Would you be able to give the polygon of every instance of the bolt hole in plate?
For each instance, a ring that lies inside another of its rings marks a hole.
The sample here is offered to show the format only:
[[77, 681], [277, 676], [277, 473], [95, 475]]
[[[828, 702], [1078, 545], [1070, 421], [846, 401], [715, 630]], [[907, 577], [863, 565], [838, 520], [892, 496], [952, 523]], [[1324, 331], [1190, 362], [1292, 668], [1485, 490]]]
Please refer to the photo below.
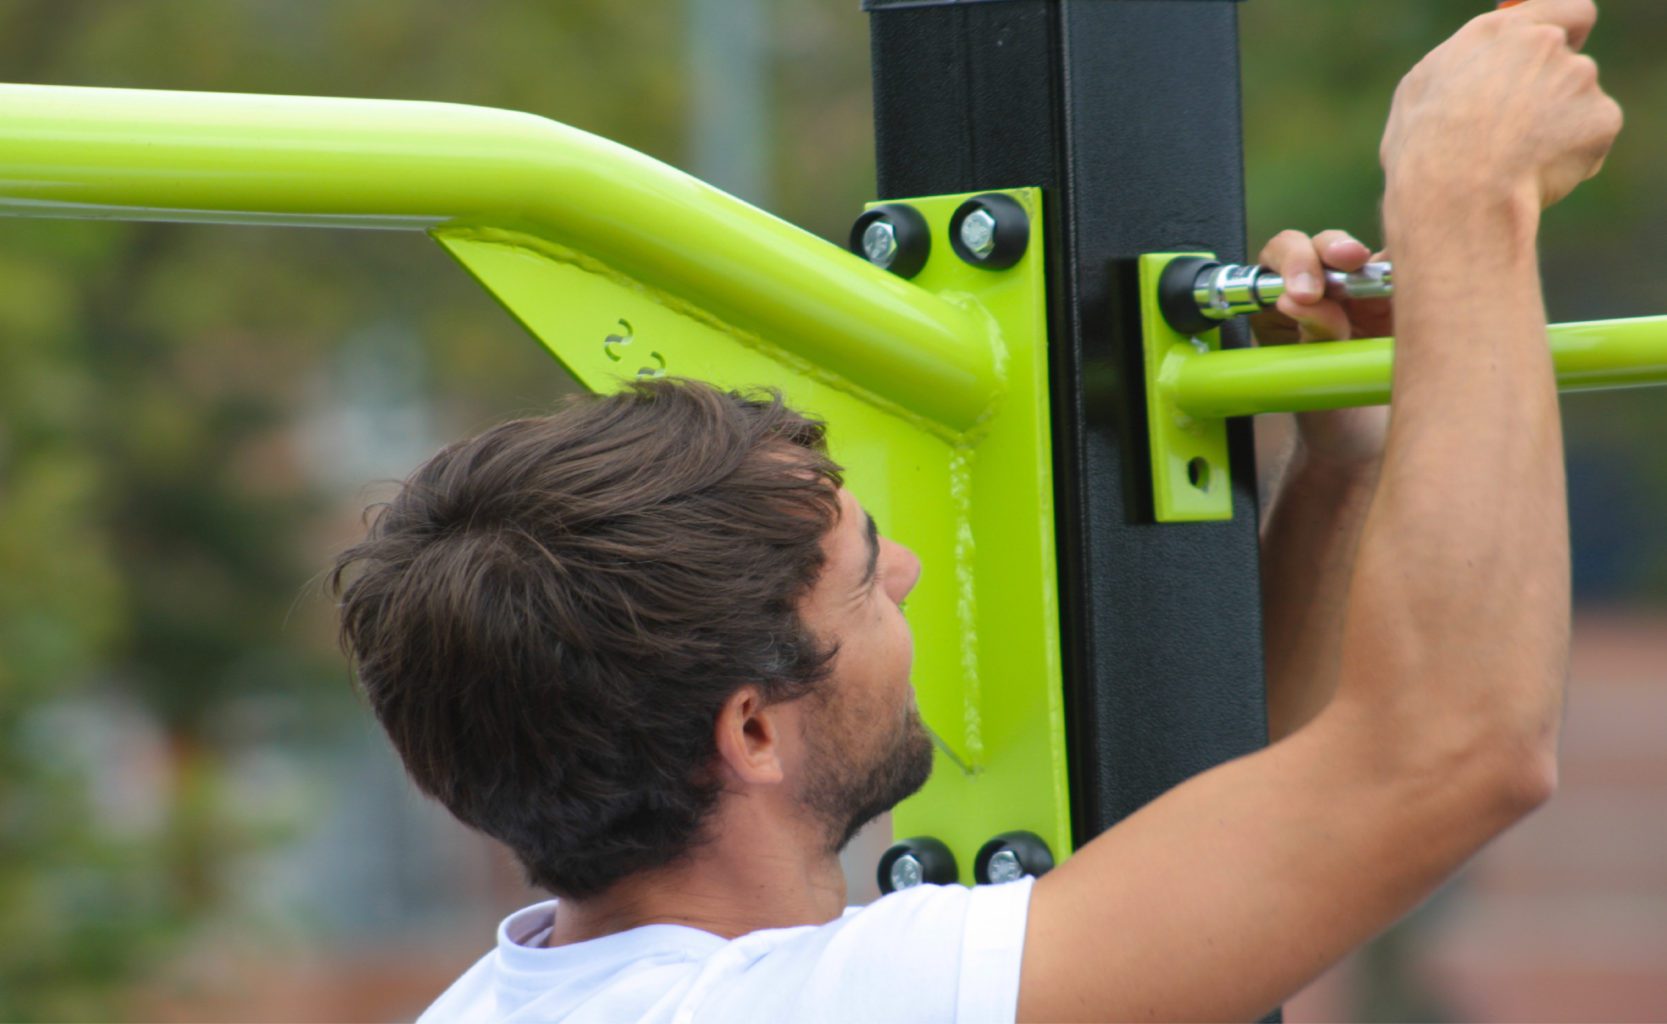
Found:
[[1208, 492], [1210, 484], [1210, 467], [1208, 461], [1202, 458], [1194, 458], [1188, 462], [1187, 469], [1188, 480], [1199, 491]]

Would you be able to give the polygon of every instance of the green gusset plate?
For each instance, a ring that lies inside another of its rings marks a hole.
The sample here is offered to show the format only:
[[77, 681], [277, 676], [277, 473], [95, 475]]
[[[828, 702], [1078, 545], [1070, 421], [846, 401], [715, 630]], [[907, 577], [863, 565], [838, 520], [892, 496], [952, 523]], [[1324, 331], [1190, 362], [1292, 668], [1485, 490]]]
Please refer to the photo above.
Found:
[[706, 380], [727, 387], [775, 386], [797, 408], [827, 420], [832, 454], [847, 469], [847, 483], [885, 533], [916, 551], [926, 569], [906, 608], [915, 636], [914, 685], [923, 717], [940, 743], [933, 777], [922, 792], [899, 806], [892, 817], [897, 836], [931, 835], [950, 846], [968, 883], [976, 849], [998, 833], [1024, 828], [1044, 837], [1060, 860], [1071, 850], [1062, 693], [1047, 372], [1041, 192], [1028, 188], [1009, 192], [1031, 215], [1029, 252], [1011, 269], [989, 272], [961, 262], [947, 242], [948, 219], [965, 195], [909, 200], [928, 219], [934, 238], [933, 254], [913, 283], [989, 321], [1003, 387], [973, 428], [960, 430], [852, 384], [847, 378], [794, 354], [794, 338], [762, 338], [579, 253], [509, 229], [444, 227], [433, 234], [587, 389], [604, 393], [637, 376], [669, 374]]

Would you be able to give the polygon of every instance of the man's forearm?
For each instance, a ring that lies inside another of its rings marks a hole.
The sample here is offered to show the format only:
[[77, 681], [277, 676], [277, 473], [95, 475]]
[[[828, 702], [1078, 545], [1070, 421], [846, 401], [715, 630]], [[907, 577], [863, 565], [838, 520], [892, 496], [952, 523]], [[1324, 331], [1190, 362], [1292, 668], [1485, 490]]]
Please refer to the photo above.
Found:
[[1266, 516], [1262, 533], [1261, 562], [1269, 740], [1276, 743], [1313, 718], [1333, 696], [1341, 663], [1344, 616], [1354, 561], [1379, 472], [1377, 459], [1342, 463], [1316, 458], [1298, 441]]
[[1568, 549], [1560, 422], [1534, 244], [1540, 212], [1531, 197], [1480, 192], [1449, 202], [1439, 188], [1406, 189], [1392, 179], [1384, 208], [1389, 240], [1398, 262], [1395, 409], [1380, 479], [1360, 544], [1344, 632], [1342, 694], [1369, 706], [1390, 743], [1417, 737], [1426, 750], [1476, 753], [1478, 739], [1491, 736], [1512, 749], [1498, 752], [1516, 772], [1556, 727], [1569, 628]]

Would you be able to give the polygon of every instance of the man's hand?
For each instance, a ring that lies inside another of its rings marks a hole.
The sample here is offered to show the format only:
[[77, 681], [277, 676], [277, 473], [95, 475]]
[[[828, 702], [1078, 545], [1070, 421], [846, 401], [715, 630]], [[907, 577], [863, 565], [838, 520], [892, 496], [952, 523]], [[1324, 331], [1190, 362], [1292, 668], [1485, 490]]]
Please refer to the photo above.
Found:
[[1597, 18], [1593, 0], [1530, 0], [1522, 5], [1478, 16], [1414, 67], [1397, 89], [1379, 154], [1392, 190], [1402, 180], [1417, 180], [1423, 190], [1438, 189], [1465, 196], [1489, 195], [1502, 190], [1540, 210], [1555, 203], [1600, 170], [1623, 121], [1621, 107], [1599, 87], [1597, 63], [1580, 52]]
[[[1388, 258], [1386, 253], [1376, 253], [1344, 231], [1328, 230], [1312, 238], [1300, 231], [1288, 230], [1274, 237], [1260, 252], [1258, 263], [1279, 273], [1286, 282], [1286, 293], [1275, 307], [1253, 317], [1251, 322], [1258, 344], [1270, 345], [1389, 336], [1394, 332], [1390, 299], [1342, 300], [1325, 297], [1324, 270], [1355, 271], [1368, 262]], [[1301, 448], [1297, 458], [1314, 461], [1316, 468], [1370, 472], [1383, 451], [1389, 420], [1388, 407], [1369, 407], [1297, 414]]]

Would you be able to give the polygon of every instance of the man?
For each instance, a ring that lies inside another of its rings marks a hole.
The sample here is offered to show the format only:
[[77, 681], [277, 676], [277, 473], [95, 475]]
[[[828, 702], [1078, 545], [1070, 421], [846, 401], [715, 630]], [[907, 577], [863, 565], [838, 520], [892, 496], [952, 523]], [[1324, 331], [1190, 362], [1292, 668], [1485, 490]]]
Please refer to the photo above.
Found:
[[[1385, 232], [1398, 266], [1394, 409], [1308, 416], [1264, 538], [1272, 746], [1187, 781], [1090, 843], [1042, 879], [974, 888], [920, 886], [847, 913], [836, 852], [858, 827], [921, 785], [931, 760], [909, 687], [910, 635], [900, 607], [922, 569], [910, 551], [880, 536], [823, 452], [820, 426], [768, 397], [745, 398], [687, 382], [656, 382], [499, 428], [449, 449], [422, 467], [337, 567], [345, 632], [368, 697], [417, 782], [467, 823], [507, 843], [535, 881], [561, 897], [508, 918], [491, 952], [435, 1003], [425, 1020], [575, 1021], [1228, 1019], [1258, 1017], [1416, 903], [1475, 851], [1551, 795], [1569, 625], [1568, 550], [1559, 419], [1534, 249], [1540, 213], [1598, 170], [1622, 120], [1581, 49], [1597, 14], [1591, 0], [1535, 0], [1475, 20], [1418, 64], [1397, 90], [1383, 144]], [[1324, 300], [1318, 274], [1364, 263], [1368, 250], [1347, 236], [1283, 234], [1261, 254], [1293, 287], [1261, 331], [1265, 343], [1384, 332], [1389, 309]]]

